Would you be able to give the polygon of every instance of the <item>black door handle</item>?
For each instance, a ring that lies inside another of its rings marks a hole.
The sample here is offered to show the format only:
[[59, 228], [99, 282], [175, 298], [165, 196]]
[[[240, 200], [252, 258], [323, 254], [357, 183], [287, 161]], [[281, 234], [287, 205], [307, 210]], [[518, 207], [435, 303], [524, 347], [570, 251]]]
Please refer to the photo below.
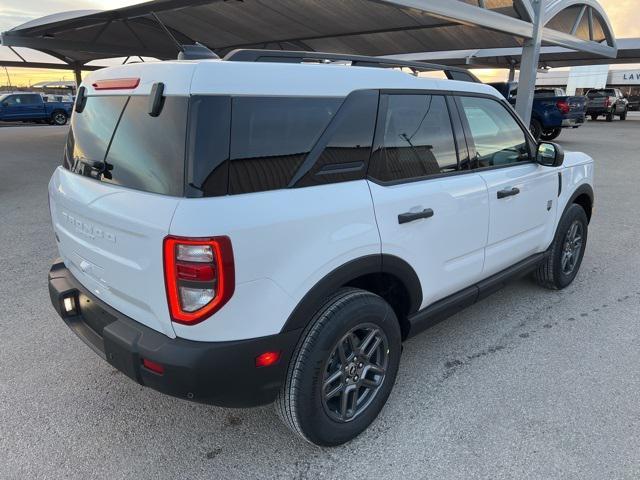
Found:
[[501, 190], [497, 192], [497, 198], [500, 199], [507, 197], [516, 195], [520, 193], [520, 190], [515, 187], [510, 189]]
[[434, 214], [433, 210], [430, 207], [419, 212], [409, 212], [403, 213], [398, 215], [398, 220], [399, 224], [402, 224], [414, 221], [420, 219], [429, 218], [433, 216]]

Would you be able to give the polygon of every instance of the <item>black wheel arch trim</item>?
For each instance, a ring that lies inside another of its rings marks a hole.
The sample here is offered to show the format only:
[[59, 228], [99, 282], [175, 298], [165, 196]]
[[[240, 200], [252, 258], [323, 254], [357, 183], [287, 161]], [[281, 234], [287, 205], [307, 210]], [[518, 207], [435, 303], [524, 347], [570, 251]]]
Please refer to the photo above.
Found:
[[392, 275], [399, 279], [408, 291], [410, 299], [409, 315], [417, 312], [422, 302], [422, 289], [419, 278], [414, 269], [404, 260], [396, 256], [388, 254], [373, 254], [357, 258], [349, 261], [327, 274], [310, 289], [298, 303], [281, 330], [282, 333], [306, 327], [326, 299], [340, 288], [352, 281], [365, 275], [379, 273], [384, 273]]
[[[572, 204], [576, 203], [575, 201], [580, 195], [586, 194], [589, 198], [591, 202], [591, 208], [593, 208], [595, 198], [593, 188], [588, 183], [583, 183], [572, 193], [563, 210], [561, 218], [565, 214]], [[591, 216], [591, 212], [586, 212], [590, 221]]]

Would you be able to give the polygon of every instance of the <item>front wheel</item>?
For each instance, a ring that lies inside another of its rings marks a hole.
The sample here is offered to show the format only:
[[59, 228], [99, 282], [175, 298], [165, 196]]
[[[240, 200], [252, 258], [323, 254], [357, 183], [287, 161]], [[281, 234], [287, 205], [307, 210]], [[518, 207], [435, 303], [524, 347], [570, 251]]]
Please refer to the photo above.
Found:
[[606, 113], [606, 121], [608, 122], [612, 122], [614, 117], [614, 113], [613, 111]]
[[623, 121], [627, 119], [627, 115], [628, 111], [626, 108], [620, 116], [620, 121], [621, 119]]
[[553, 140], [558, 137], [561, 133], [562, 132], [562, 128], [557, 128], [553, 129], [543, 130], [540, 136], [541, 140], [549, 141]]
[[276, 402], [276, 412], [291, 430], [309, 442], [323, 446], [336, 446], [351, 440], [365, 430], [377, 416], [385, 404], [394, 384], [399, 366], [401, 349], [401, 337], [398, 319], [387, 302], [375, 294], [355, 288], [346, 288], [339, 291], [329, 299], [313, 318], [291, 359], [286, 379]]
[[596, 114], [592, 114], [591, 116], [591, 120], [594, 121], [596, 121], [598, 119], [598, 115]]
[[580, 205], [572, 204], [564, 214], [560, 221], [552, 244], [549, 249], [547, 258], [538, 268], [535, 273], [535, 278], [538, 284], [548, 289], [563, 289], [573, 282], [580, 268], [587, 242], [588, 226], [588, 219], [584, 210]]

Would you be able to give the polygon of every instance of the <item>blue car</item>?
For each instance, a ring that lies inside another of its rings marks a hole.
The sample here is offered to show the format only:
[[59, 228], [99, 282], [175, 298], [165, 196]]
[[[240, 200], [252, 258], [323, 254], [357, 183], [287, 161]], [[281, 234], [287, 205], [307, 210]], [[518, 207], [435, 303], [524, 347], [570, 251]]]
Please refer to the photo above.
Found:
[[[577, 128], [585, 123], [587, 99], [583, 96], [567, 96], [563, 90], [558, 88], [543, 88], [535, 90], [530, 125], [531, 134], [538, 140], [551, 141], [559, 136], [563, 128]], [[517, 93], [517, 82], [501, 82], [490, 84], [495, 88], [512, 104], [515, 105]]]
[[41, 94], [37, 93], [12, 93], [0, 95], [0, 121], [13, 122], [39, 122], [48, 123], [52, 125], [65, 125], [70, 117], [73, 105], [73, 102], [45, 102]]

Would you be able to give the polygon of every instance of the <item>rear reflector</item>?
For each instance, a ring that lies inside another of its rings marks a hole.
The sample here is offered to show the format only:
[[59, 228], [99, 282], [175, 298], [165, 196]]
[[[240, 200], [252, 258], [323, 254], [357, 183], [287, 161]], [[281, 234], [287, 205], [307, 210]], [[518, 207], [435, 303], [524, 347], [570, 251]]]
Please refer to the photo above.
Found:
[[150, 360], [143, 357], [142, 362], [143, 366], [147, 369], [155, 373], [160, 374], [160, 375], [164, 373], [164, 366], [159, 363]]
[[196, 238], [166, 237], [164, 241], [164, 259], [165, 281], [169, 310], [173, 321], [187, 325], [199, 323], [209, 317], [223, 306], [232, 297], [235, 286], [234, 263], [231, 242], [228, 237]]
[[274, 352], [266, 352], [262, 354], [255, 358], [255, 367], [265, 367], [270, 366], [278, 362], [282, 352], [276, 351]]
[[95, 81], [92, 85], [95, 90], [108, 90], [129, 89], [133, 89], [137, 87], [140, 82], [140, 78], [121, 78], [117, 79], [109, 79], [99, 80]]

